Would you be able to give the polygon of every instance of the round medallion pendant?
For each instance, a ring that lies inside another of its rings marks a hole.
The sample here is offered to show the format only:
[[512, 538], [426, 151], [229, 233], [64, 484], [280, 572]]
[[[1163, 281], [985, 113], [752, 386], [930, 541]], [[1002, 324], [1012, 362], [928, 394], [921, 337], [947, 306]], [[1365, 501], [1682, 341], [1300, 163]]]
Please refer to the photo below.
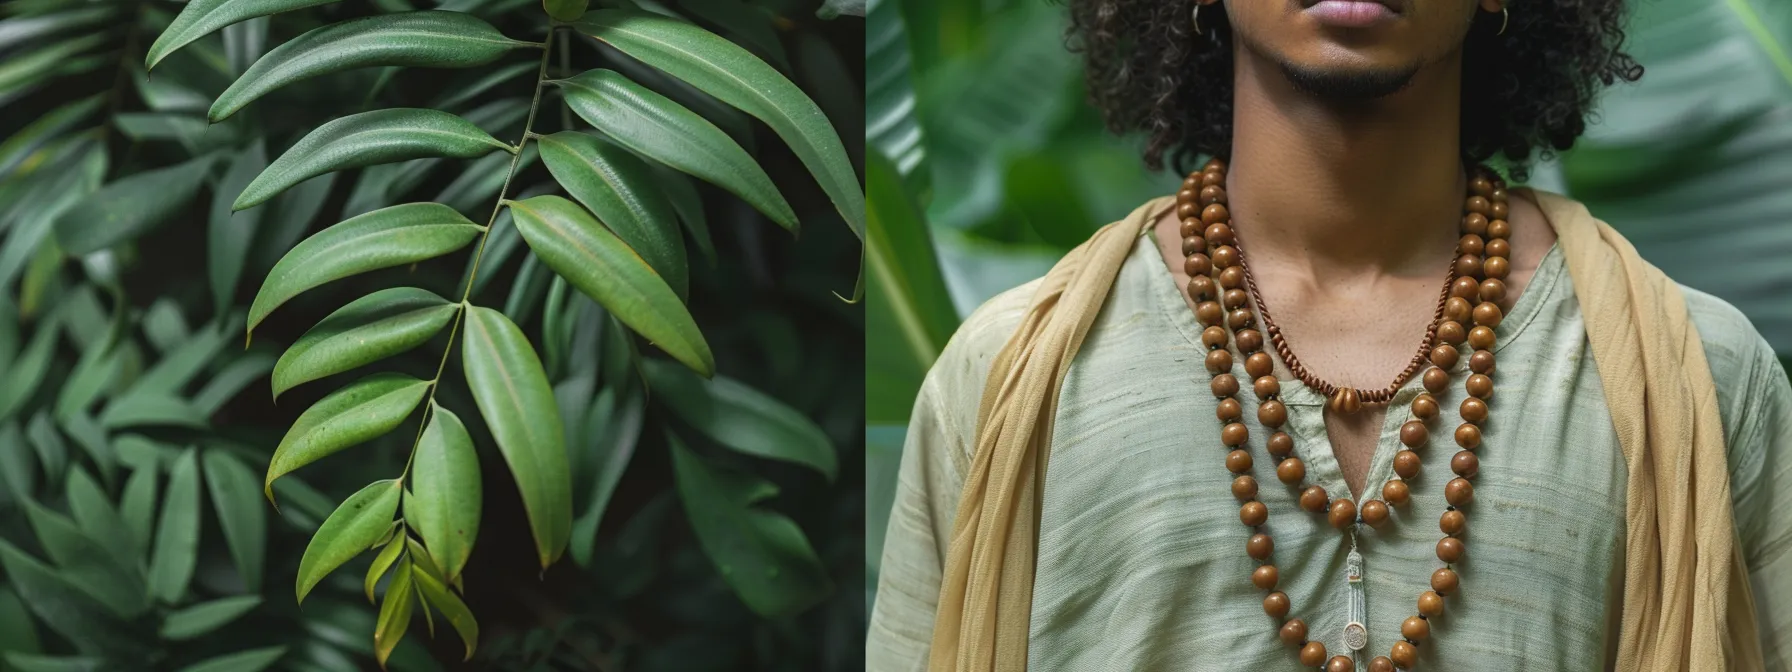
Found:
[[1351, 622], [1344, 628], [1344, 642], [1347, 648], [1354, 651], [1363, 649], [1367, 643], [1367, 637], [1366, 628], [1362, 623], [1356, 622]]

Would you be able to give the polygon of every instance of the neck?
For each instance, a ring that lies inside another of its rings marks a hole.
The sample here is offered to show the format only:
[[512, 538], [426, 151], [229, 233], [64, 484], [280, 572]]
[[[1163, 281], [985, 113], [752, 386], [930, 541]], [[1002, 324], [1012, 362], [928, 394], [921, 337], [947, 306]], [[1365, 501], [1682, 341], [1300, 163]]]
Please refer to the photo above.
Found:
[[1379, 100], [1345, 103], [1321, 100], [1292, 88], [1276, 65], [1240, 48], [1235, 59], [1234, 136], [1226, 183], [1229, 208], [1252, 257], [1275, 257], [1278, 266], [1309, 267], [1316, 278], [1331, 274], [1432, 273], [1441, 268], [1454, 248], [1467, 176], [1460, 162], [1460, 60], [1454, 57], [1422, 69], [1407, 88]]

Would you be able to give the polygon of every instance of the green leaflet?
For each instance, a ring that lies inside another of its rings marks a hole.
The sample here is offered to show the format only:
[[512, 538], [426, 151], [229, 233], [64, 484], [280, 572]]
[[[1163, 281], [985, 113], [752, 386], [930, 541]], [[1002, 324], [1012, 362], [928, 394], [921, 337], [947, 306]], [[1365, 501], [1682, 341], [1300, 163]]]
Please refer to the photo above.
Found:
[[825, 598], [834, 589], [824, 568], [800, 528], [783, 514], [752, 507], [757, 502], [778, 493], [775, 485], [747, 474], [712, 470], [701, 458], [687, 448], [675, 436], [668, 434], [678, 494], [701, 546], [724, 578], [752, 611], [771, 619], [797, 614]]
[[163, 620], [160, 632], [162, 638], [176, 641], [197, 638], [233, 621], [262, 603], [260, 595], [245, 595], [219, 599], [194, 605], [168, 614]]
[[200, 475], [197, 451], [189, 447], [173, 465], [149, 566], [149, 591], [152, 596], [165, 603], [178, 603], [185, 593], [196, 566], [200, 521], [199, 497]]
[[402, 489], [399, 480], [390, 479], [373, 482], [342, 502], [321, 525], [308, 544], [302, 557], [296, 582], [297, 599], [300, 603], [322, 578], [375, 543], [391, 526], [399, 503]]
[[568, 106], [588, 123], [631, 150], [729, 190], [785, 228], [795, 231], [798, 225], [793, 211], [754, 159], [712, 123], [671, 100], [640, 85], [611, 70], [598, 69], [552, 83], [560, 87]]
[[135, 560], [122, 563], [103, 546], [103, 542], [82, 532], [74, 522], [27, 499], [23, 506], [35, 537], [58, 567], [60, 574], [71, 581], [74, 586], [108, 608], [115, 615], [128, 619], [137, 617], [149, 607], [143, 577]]
[[480, 66], [496, 60], [512, 49], [539, 45], [508, 39], [489, 24], [470, 14], [434, 10], [379, 15], [350, 20], [314, 29], [270, 51], [218, 97], [207, 114], [213, 124], [227, 118], [252, 101], [284, 85], [315, 76], [355, 68], [377, 66], [460, 68]]
[[680, 297], [687, 297], [689, 284], [686, 255], [673, 207], [658, 186], [646, 163], [623, 148], [583, 133], [565, 131], [538, 138], [542, 159], [561, 186], [595, 215], [596, 219], [643, 257]]
[[130, 534], [129, 540], [136, 554], [140, 557], [148, 550], [153, 535], [152, 526], [157, 512], [158, 492], [158, 473], [154, 465], [136, 469], [127, 481], [120, 500], [120, 513]]
[[794, 409], [767, 395], [730, 378], [718, 376], [706, 381], [665, 360], [643, 359], [641, 365], [650, 386], [681, 420], [717, 442], [742, 453], [810, 466], [833, 481], [837, 471], [837, 457], [833, 446], [819, 426]]
[[40, 324], [22, 353], [7, 365], [8, 370], [0, 374], [0, 421], [4, 421], [19, 411], [29, 401], [47, 373], [57, 336], [62, 331], [56, 319], [52, 318]]
[[713, 374], [714, 355], [685, 306], [658, 275], [635, 252], [575, 204], [557, 196], [540, 196], [521, 201], [508, 201], [518, 229], [531, 249], [551, 268], [627, 325], [691, 368], [706, 376]]
[[19, 672], [101, 672], [106, 669], [106, 662], [103, 658], [53, 656], [17, 653], [8, 651], [4, 653], [4, 661], [9, 665], [7, 669]]
[[66, 488], [66, 493], [72, 514], [79, 527], [89, 538], [102, 542], [114, 560], [122, 567], [135, 567], [141, 560], [140, 550], [134, 542], [131, 531], [117, 509], [113, 507], [104, 490], [84, 469], [77, 466], [69, 470]]
[[412, 582], [413, 571], [410, 563], [401, 563], [386, 591], [374, 632], [375, 656], [383, 670], [388, 658], [406, 632], [410, 619], [416, 595]]
[[229, 310], [252, 243], [258, 233], [266, 209], [252, 209], [239, 214], [232, 210], [231, 204], [248, 184], [267, 167], [265, 142], [258, 137], [249, 147], [236, 155], [214, 191], [208, 219], [207, 265], [216, 312], [221, 315]]
[[881, 150], [873, 149], [867, 158], [868, 236], [865, 265], [870, 299], [865, 310], [866, 402], [867, 421], [873, 423], [906, 425], [924, 376], [960, 323], [949, 293], [922, 208], [904, 187], [901, 174]]
[[173, 426], [203, 429], [207, 427], [207, 418], [201, 410], [181, 398], [144, 394], [136, 394], [117, 399], [107, 405], [99, 419], [102, 426], [112, 430], [129, 427], [146, 426]]
[[191, 0], [150, 47], [145, 62], [145, 69], [152, 69], [164, 58], [191, 42], [232, 24], [252, 18], [329, 3], [337, 0]]
[[231, 555], [247, 590], [254, 593], [260, 590], [267, 536], [265, 511], [254, 497], [254, 476], [248, 467], [225, 450], [213, 448], [205, 451], [202, 458], [206, 484]]
[[385, 434], [398, 426], [420, 402], [428, 389], [430, 382], [395, 373], [379, 373], [361, 379], [330, 394], [302, 413], [282, 439], [271, 459], [264, 483], [264, 493], [272, 502], [272, 484], [279, 477], [321, 458]]
[[300, 293], [328, 282], [359, 273], [426, 260], [459, 249], [469, 243], [484, 229], [447, 206], [430, 203], [415, 203], [389, 207], [352, 218], [323, 230], [299, 243], [273, 267], [250, 307], [247, 324], [250, 333], [273, 310]]
[[440, 611], [464, 642], [466, 651], [464, 659], [469, 661], [475, 650], [478, 639], [478, 625], [471, 612], [461, 599], [434, 577], [425, 572], [413, 572], [412, 578], [425, 602]]
[[676, 211], [681, 221], [708, 265], [712, 268], [716, 267], [718, 259], [700, 194], [688, 176], [658, 163], [650, 163], [649, 167], [661, 189]]
[[405, 541], [396, 537], [387, 542], [380, 553], [374, 559], [364, 579], [364, 587], [367, 598], [371, 604], [375, 599], [374, 591], [379, 581], [399, 557], [406, 547]]
[[21, 600], [46, 626], [72, 641], [116, 651], [123, 655], [142, 655], [145, 648], [127, 623], [113, 616], [97, 603], [70, 584], [69, 580], [10, 543], [0, 538], [0, 565], [5, 571], [9, 585], [17, 590]]
[[426, 342], [452, 319], [459, 307], [428, 291], [410, 287], [398, 287], [378, 291], [356, 300], [331, 314], [308, 331], [281, 356], [271, 373], [274, 398], [297, 385], [345, 371], [407, 351]]
[[540, 564], [544, 568], [559, 558], [568, 543], [571, 519], [571, 487], [562, 426], [557, 406], [536, 353], [518, 327], [497, 310], [468, 305], [466, 309], [463, 365], [465, 376], [481, 414], [515, 478], [536, 543]]
[[477, 537], [482, 509], [482, 497], [479, 464], [472, 440], [465, 427], [453, 412], [436, 404], [432, 409], [429, 422], [420, 439], [413, 463], [412, 498], [406, 508], [406, 515], [422, 537], [431, 556], [439, 563], [447, 581], [455, 580], [465, 565]]
[[575, 28], [762, 120], [783, 138], [815, 177], [854, 232], [863, 240], [865, 225], [864, 195], [839, 137], [818, 106], [796, 86], [769, 65], [733, 43], [692, 24], [665, 17], [624, 10], [605, 10], [589, 13]]
[[32, 154], [45, 144], [102, 107], [106, 101], [105, 94], [100, 94], [65, 104], [31, 122], [0, 143], [0, 177], [6, 177]]
[[511, 147], [499, 141], [466, 119], [446, 112], [411, 108], [395, 108], [370, 111], [339, 118], [319, 126], [297, 142], [250, 182], [232, 204], [232, 210], [241, 210], [261, 204], [287, 189], [316, 176], [335, 171], [423, 158], [476, 158], [497, 150], [511, 151]]
[[216, 657], [182, 668], [176, 672], [259, 672], [271, 666], [283, 656], [287, 649], [286, 645], [243, 651]]
[[187, 203], [203, 183], [219, 154], [208, 154], [174, 166], [137, 173], [106, 185], [97, 192], [82, 199], [59, 216], [54, 224], [57, 244], [70, 256], [83, 256], [141, 236], [157, 226]]

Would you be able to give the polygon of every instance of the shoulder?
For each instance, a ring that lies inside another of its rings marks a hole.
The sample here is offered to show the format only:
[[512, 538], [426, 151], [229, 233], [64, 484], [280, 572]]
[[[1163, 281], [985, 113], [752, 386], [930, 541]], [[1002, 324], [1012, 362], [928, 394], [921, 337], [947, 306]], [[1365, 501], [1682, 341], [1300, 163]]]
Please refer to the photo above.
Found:
[[976, 425], [982, 393], [994, 359], [1021, 324], [1041, 279], [1036, 279], [1000, 293], [982, 304], [965, 319], [951, 337], [926, 375], [920, 394], [920, 403], [928, 404], [927, 410], [939, 424], [939, 428], [964, 455], [954, 456], [954, 462], [969, 458], [968, 452], [974, 450]]
[[1681, 283], [1680, 288], [1685, 300], [1689, 316], [1698, 331], [1712, 375], [1721, 390], [1725, 387], [1752, 389], [1763, 383], [1775, 382], [1762, 379], [1779, 367], [1777, 354], [1744, 313], [1725, 300]]

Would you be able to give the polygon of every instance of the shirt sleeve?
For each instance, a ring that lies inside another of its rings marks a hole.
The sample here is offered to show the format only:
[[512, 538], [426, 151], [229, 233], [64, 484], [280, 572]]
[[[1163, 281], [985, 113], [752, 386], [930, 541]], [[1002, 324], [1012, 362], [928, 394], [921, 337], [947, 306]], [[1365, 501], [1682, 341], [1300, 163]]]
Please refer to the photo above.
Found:
[[1792, 672], [1792, 386], [1780, 361], [1763, 340], [1755, 350], [1746, 392], [1729, 450], [1734, 517], [1749, 575], [1767, 672]]

